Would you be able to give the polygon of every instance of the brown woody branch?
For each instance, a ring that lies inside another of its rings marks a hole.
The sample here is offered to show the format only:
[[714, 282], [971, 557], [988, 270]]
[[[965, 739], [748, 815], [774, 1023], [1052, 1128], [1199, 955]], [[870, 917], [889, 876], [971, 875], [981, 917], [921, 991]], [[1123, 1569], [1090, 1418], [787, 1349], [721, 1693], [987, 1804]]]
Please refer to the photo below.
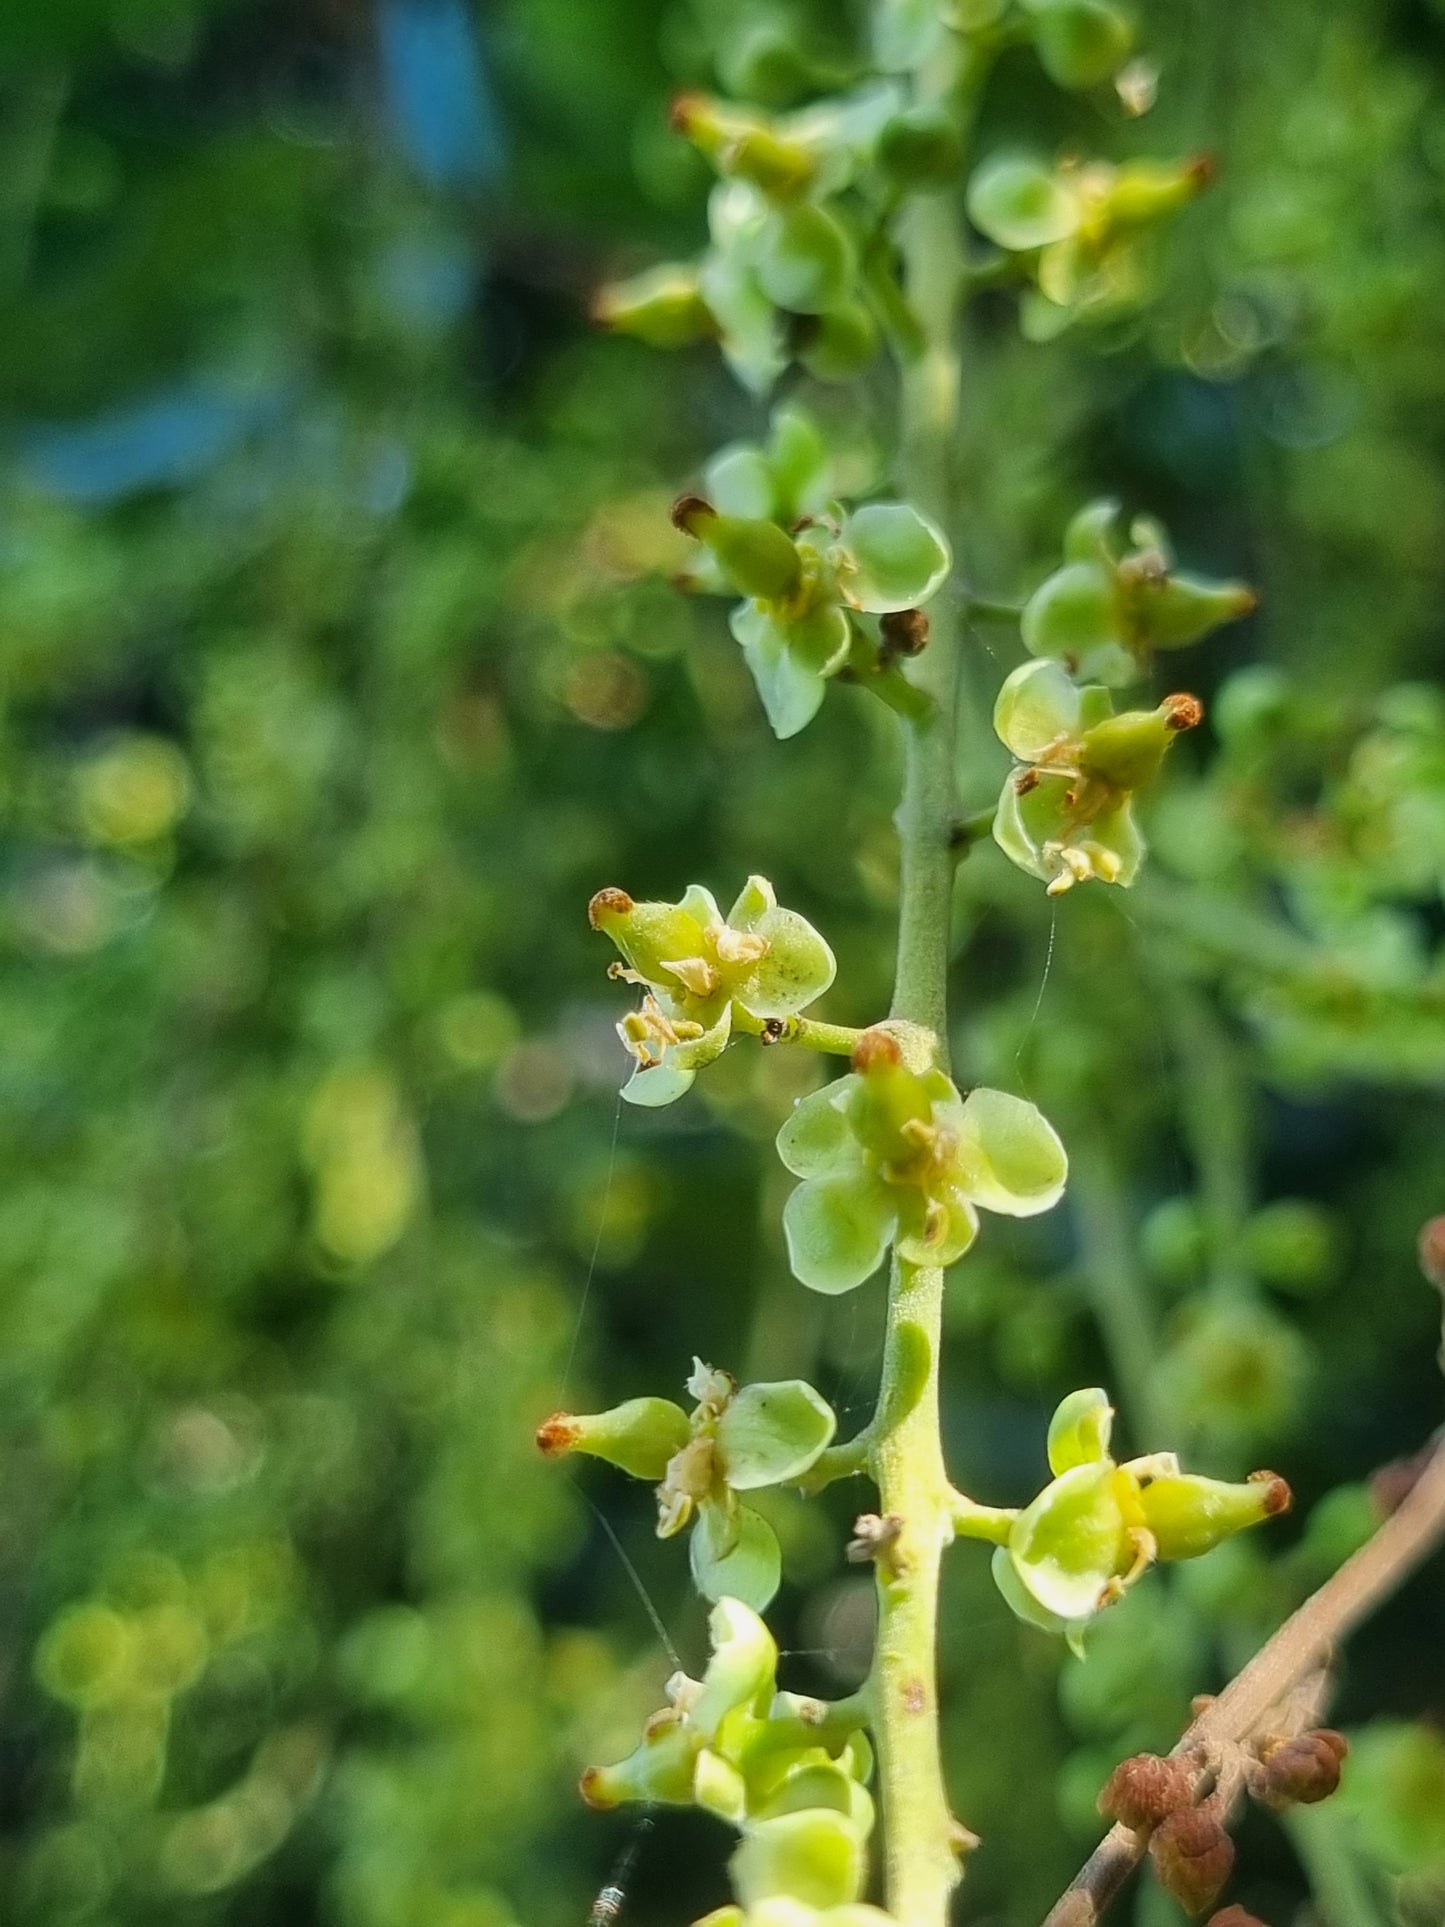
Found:
[[[1173, 1755], [1197, 1756], [1237, 1747], [1311, 1674], [1327, 1664], [1332, 1649], [1390, 1596], [1445, 1537], [1445, 1442], [1442, 1438], [1409, 1493], [1369, 1541], [1293, 1613], [1224, 1690], [1203, 1709], [1173, 1749]], [[1048, 1915], [1043, 1927], [1094, 1927], [1144, 1855], [1148, 1838], [1118, 1824], [1111, 1829]]]

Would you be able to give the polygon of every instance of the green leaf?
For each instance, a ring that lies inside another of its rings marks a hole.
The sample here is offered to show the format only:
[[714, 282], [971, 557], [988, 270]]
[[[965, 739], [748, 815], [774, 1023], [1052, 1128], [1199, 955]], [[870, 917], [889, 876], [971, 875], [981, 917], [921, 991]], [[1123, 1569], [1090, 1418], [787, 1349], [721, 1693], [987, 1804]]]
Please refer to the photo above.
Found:
[[827, 1403], [805, 1380], [754, 1383], [741, 1389], [723, 1412], [717, 1431], [727, 1483], [737, 1491], [781, 1484], [797, 1478], [810, 1467], [833, 1438], [837, 1418]]
[[974, 172], [967, 194], [967, 212], [977, 228], [1000, 246], [1010, 250], [1033, 250], [1064, 239], [1077, 230], [1081, 218], [1076, 200], [1048, 169], [1027, 158], [1003, 155], [992, 158]]
[[1114, 1412], [1106, 1393], [1100, 1388], [1085, 1388], [1068, 1395], [1055, 1410], [1049, 1428], [1047, 1450], [1049, 1466], [1056, 1476], [1079, 1465], [1103, 1462], [1108, 1456]]
[[840, 568], [843, 589], [851, 604], [868, 613], [881, 614], [918, 606], [938, 591], [951, 569], [951, 554], [945, 537], [933, 522], [907, 503], [879, 503], [863, 506], [847, 518], [838, 543], [845, 559]]
[[1120, 1475], [1110, 1463], [1079, 1465], [1059, 1476], [1021, 1513], [1011, 1532], [1007, 1553], [1022, 1584], [1036, 1602], [1066, 1621], [1085, 1618], [1097, 1609], [1106, 1584], [1123, 1566], [1126, 1546], [1125, 1521], [1115, 1482]]
[[1007, 1093], [980, 1087], [969, 1094], [963, 1105], [957, 1157], [967, 1195], [987, 1210], [1016, 1217], [1034, 1216], [1052, 1207], [1063, 1193], [1068, 1168], [1066, 1152], [1057, 1134], [1034, 1104]]
[[778, 1153], [786, 1169], [803, 1179], [824, 1178], [860, 1170], [862, 1155], [848, 1123], [848, 1105], [858, 1082], [856, 1073], [850, 1073], [799, 1100], [779, 1131], [776, 1142]]
[[704, 1598], [718, 1602], [729, 1596], [761, 1613], [774, 1598], [781, 1580], [781, 1549], [772, 1527], [756, 1512], [739, 1505], [731, 1517], [724, 1507], [704, 1501], [689, 1542], [689, 1564], [695, 1584]]
[[750, 1909], [775, 1896], [785, 1896], [804, 1905], [824, 1909], [844, 1905], [856, 1899], [865, 1871], [863, 1844], [855, 1827], [843, 1814], [822, 1807], [753, 1822], [729, 1864], [733, 1883], [744, 1905]]
[[897, 1222], [896, 1204], [886, 1184], [862, 1170], [853, 1175], [830, 1177], [803, 1183], [793, 1192], [784, 1208], [783, 1225], [792, 1272], [805, 1286], [830, 1296], [848, 1291], [868, 1280], [884, 1259]]
[[993, 718], [995, 731], [1007, 748], [1024, 763], [1035, 763], [1063, 741], [1071, 741], [1080, 730], [1082, 705], [1079, 690], [1061, 666], [1051, 660], [1036, 660], [1019, 665], [1006, 679], [996, 699]]

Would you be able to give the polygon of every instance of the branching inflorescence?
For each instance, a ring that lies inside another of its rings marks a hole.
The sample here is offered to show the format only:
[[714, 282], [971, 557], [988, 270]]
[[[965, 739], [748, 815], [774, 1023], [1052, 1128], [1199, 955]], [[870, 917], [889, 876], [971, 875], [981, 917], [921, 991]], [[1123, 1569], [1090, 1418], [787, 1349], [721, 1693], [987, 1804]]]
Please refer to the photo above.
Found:
[[[893, 1009], [857, 1031], [809, 1015], [836, 975], [827, 941], [753, 876], [726, 915], [701, 885], [673, 905], [600, 889], [589, 916], [621, 953], [611, 972], [640, 994], [617, 1028], [635, 1063], [623, 1097], [650, 1107], [676, 1101], [721, 1053], [750, 1039], [847, 1056], [848, 1071], [801, 1101], [777, 1138], [781, 1161], [798, 1180], [782, 1218], [792, 1273], [815, 1292], [853, 1291], [891, 1259], [885, 1359], [875, 1416], [856, 1438], [838, 1443], [834, 1413], [802, 1380], [744, 1385], [696, 1360], [684, 1406], [645, 1396], [595, 1416], [556, 1415], [540, 1431], [544, 1451], [589, 1453], [657, 1486], [660, 1536], [690, 1533], [691, 1574], [712, 1609], [713, 1657], [701, 1681], [677, 1673], [632, 1755], [583, 1777], [588, 1801], [697, 1804], [736, 1827], [735, 1904], [712, 1919], [768, 1927], [940, 1926], [971, 1835], [952, 1817], [940, 1771], [934, 1653], [940, 1554], [959, 1537], [990, 1543], [998, 1589], [1017, 1615], [1082, 1649], [1090, 1623], [1160, 1560], [1188, 1559], [1287, 1507], [1289, 1489], [1274, 1473], [1231, 1485], [1183, 1471], [1172, 1453], [1116, 1461], [1107, 1394], [1090, 1387], [1062, 1402], [1046, 1441], [1050, 1480], [1022, 1510], [980, 1504], [947, 1477], [937, 1425], [942, 1278], [978, 1236], [980, 1211], [1027, 1217], [1055, 1206], [1068, 1181], [1064, 1145], [1033, 1103], [1007, 1091], [957, 1088], [949, 1072], [945, 996], [953, 864], [982, 833], [1053, 896], [1090, 881], [1129, 887], [1146, 853], [1134, 806], [1203, 706], [1183, 692], [1123, 707], [1161, 654], [1187, 647], [1254, 606], [1249, 589], [1179, 572], [1160, 527], [1106, 502], [1083, 506], [1065, 533], [1061, 560], [1017, 615], [1023, 658], [998, 691], [994, 727], [1016, 763], [988, 820], [959, 836], [955, 770], [962, 610], [998, 607], [956, 581], [952, 461], [960, 424], [959, 320], [976, 289], [1016, 290], [1022, 332], [1037, 344], [1144, 302], [1156, 233], [1208, 183], [1209, 165], [973, 152], [976, 107], [995, 55], [1029, 42], [1052, 81], [1067, 88], [1115, 88], [1126, 112], [1146, 107], [1153, 83], [1112, 0], [874, 0], [870, 80], [784, 115], [691, 93], [674, 104], [673, 123], [715, 170], [707, 249], [696, 264], [660, 267], [598, 296], [599, 321], [662, 348], [711, 338], [746, 388], [767, 395], [795, 364], [818, 381], [852, 381], [889, 353], [898, 379], [897, 495], [840, 500], [833, 456], [817, 424], [791, 399], [774, 408], [767, 440], [722, 449], [672, 515], [694, 547], [678, 586], [732, 599], [729, 624], [777, 737], [804, 730], [839, 680], [870, 692], [896, 712], [904, 745], [899, 956]], [[875, 1565], [880, 1622], [873, 1668], [860, 1692], [833, 1704], [778, 1690], [776, 1646], [761, 1619], [781, 1580], [779, 1542], [746, 1495], [775, 1484], [809, 1491], [861, 1471], [878, 1486], [879, 1510], [860, 1519], [850, 1553]], [[865, 1903], [876, 1759], [889, 1917]]]

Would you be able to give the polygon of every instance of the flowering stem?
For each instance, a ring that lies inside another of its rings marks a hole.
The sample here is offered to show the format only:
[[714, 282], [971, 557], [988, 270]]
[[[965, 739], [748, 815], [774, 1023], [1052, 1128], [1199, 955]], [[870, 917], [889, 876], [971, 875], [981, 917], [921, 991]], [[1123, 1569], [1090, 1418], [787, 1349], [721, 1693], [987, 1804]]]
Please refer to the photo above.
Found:
[[[944, 1272], [894, 1259], [890, 1282], [880, 1407], [889, 1416], [869, 1455], [883, 1514], [902, 1521], [890, 1558], [878, 1560], [879, 1631], [870, 1685], [886, 1834], [886, 1887], [889, 1910], [906, 1927], [944, 1927], [950, 1892], [959, 1880], [958, 1829], [949, 1812], [940, 1756], [936, 1664], [937, 1599], [942, 1550], [954, 1531], [954, 1499], [945, 1470], [940, 1437], [938, 1369]], [[947, 1064], [946, 985], [954, 872], [955, 754], [958, 669], [958, 613], [940, 597], [926, 649], [907, 666], [910, 678], [934, 699], [926, 713], [903, 721], [904, 781], [897, 821], [901, 850], [901, 903], [893, 1016], [932, 1031], [940, 1063]], [[908, 496], [947, 530], [953, 518], [948, 456], [956, 434], [960, 372], [956, 333], [963, 271], [956, 206], [945, 194], [918, 197], [909, 207], [901, 237], [908, 298], [923, 331], [923, 346], [902, 368], [902, 480]], [[961, 76], [943, 70], [924, 74], [922, 90], [937, 97], [954, 93]]]
[[733, 1031], [757, 1037], [767, 1045], [786, 1043], [829, 1054], [850, 1056], [863, 1033], [861, 1029], [833, 1024], [798, 1016], [781, 1019], [760, 1019], [735, 1004], [733, 1012]]

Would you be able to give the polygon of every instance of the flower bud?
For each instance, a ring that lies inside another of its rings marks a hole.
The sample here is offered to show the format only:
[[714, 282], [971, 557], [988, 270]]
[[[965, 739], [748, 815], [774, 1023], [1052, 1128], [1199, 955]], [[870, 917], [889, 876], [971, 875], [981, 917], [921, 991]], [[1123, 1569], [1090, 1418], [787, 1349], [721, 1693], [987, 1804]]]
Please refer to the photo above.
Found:
[[539, 1429], [536, 1436], [539, 1449], [548, 1457], [578, 1452], [605, 1460], [636, 1478], [655, 1483], [663, 1478], [669, 1460], [687, 1444], [691, 1432], [687, 1416], [678, 1406], [665, 1399], [643, 1396], [596, 1415], [553, 1414]]
[[1191, 1474], [1167, 1474], [1140, 1484], [1139, 1501], [1145, 1523], [1157, 1543], [1160, 1560], [1183, 1560], [1201, 1555], [1235, 1533], [1288, 1510], [1293, 1500], [1288, 1484], [1274, 1473], [1255, 1473], [1247, 1483], [1231, 1484]]
[[1158, 1881], [1178, 1904], [1189, 1915], [1202, 1914], [1213, 1902], [1232, 1871], [1235, 1855], [1233, 1842], [1217, 1817], [1208, 1807], [1185, 1807], [1170, 1814], [1154, 1829], [1148, 1846]]
[[676, 348], [716, 335], [716, 326], [700, 292], [697, 276], [692, 268], [668, 264], [623, 281], [609, 284], [595, 292], [591, 309], [592, 319], [599, 325], [657, 348]]
[[907, 188], [945, 186], [958, 175], [964, 161], [964, 150], [955, 118], [935, 105], [921, 104], [905, 108], [886, 122], [879, 135], [875, 152], [878, 165], [894, 182]]
[[1099, 1794], [1097, 1803], [1100, 1814], [1136, 1831], [1144, 1831], [1162, 1822], [1170, 1814], [1193, 1803], [1192, 1773], [1184, 1760], [1143, 1753], [1120, 1762]]
[[914, 656], [920, 653], [927, 644], [931, 626], [928, 616], [921, 609], [911, 608], [885, 614], [880, 619], [879, 628], [883, 652], [888, 655]]
[[794, 353], [808, 373], [824, 381], [849, 381], [871, 362], [879, 349], [879, 330], [869, 309], [860, 301], [850, 301], [820, 314], [800, 314], [792, 317], [793, 324], [790, 338]]
[[798, 587], [802, 564], [795, 544], [778, 525], [768, 520], [722, 515], [700, 496], [683, 496], [673, 505], [672, 518], [674, 525], [706, 546], [734, 587], [743, 594], [765, 600], [780, 600]]
[[1106, 198], [1105, 209], [1109, 226], [1116, 231], [1153, 225], [1186, 204], [1213, 181], [1216, 171], [1214, 162], [1207, 156], [1200, 156], [1175, 166], [1147, 160], [1124, 163], [1116, 170]]
[[696, 1761], [702, 1745], [702, 1736], [676, 1712], [670, 1708], [650, 1721], [642, 1741], [627, 1758], [609, 1767], [589, 1767], [582, 1775], [578, 1787], [585, 1802], [596, 1810], [608, 1810], [631, 1801], [673, 1804], [691, 1804]]
[[1127, 16], [1105, 0], [1055, 0], [1038, 8], [1034, 28], [1034, 40], [1040, 63], [1057, 85], [1067, 89], [1087, 89], [1112, 77], [1126, 61], [1133, 42], [1133, 28]]
[[688, 93], [676, 97], [669, 116], [671, 125], [703, 153], [723, 175], [748, 180], [767, 195], [783, 198], [802, 192], [815, 177], [817, 159], [805, 144], [782, 135], [763, 117], [702, 94]]
[[1051, 1470], [1057, 1476], [1077, 1465], [1100, 1462], [1108, 1456], [1114, 1413], [1106, 1394], [1100, 1387], [1081, 1389], [1069, 1395], [1056, 1408], [1050, 1423], [1047, 1442], [1047, 1455]]
[[1161, 571], [1156, 575], [1145, 573], [1130, 582], [1127, 562], [1121, 566], [1120, 581], [1142, 645], [1165, 650], [1190, 645], [1220, 626], [1250, 613], [1257, 607], [1257, 594], [1245, 584], [1236, 582], [1214, 582], [1187, 574]]
[[1179, 703], [1190, 699], [1169, 698], [1153, 711], [1128, 711], [1095, 724], [1081, 738], [1081, 765], [1087, 773], [1118, 789], [1132, 791], [1145, 786], [1157, 776], [1167, 750], [1181, 727], [1188, 727], [1191, 710], [1177, 708]]
[[1334, 1262], [1336, 1243], [1334, 1228], [1326, 1212], [1304, 1200], [1281, 1199], [1264, 1207], [1249, 1219], [1243, 1231], [1244, 1254], [1253, 1272], [1264, 1283], [1291, 1293], [1308, 1294], [1329, 1278]]
[[1261, 1750], [1260, 1770], [1251, 1779], [1250, 1788], [1257, 1801], [1278, 1812], [1296, 1804], [1314, 1804], [1332, 1795], [1339, 1786], [1342, 1765], [1349, 1748], [1344, 1736], [1332, 1729], [1312, 1729]]
[[627, 963], [649, 982], [672, 991], [680, 981], [666, 966], [677, 961], [698, 957], [704, 948], [702, 926], [684, 906], [657, 902], [635, 902], [624, 890], [609, 887], [597, 892], [587, 905], [590, 927], [609, 936]]

